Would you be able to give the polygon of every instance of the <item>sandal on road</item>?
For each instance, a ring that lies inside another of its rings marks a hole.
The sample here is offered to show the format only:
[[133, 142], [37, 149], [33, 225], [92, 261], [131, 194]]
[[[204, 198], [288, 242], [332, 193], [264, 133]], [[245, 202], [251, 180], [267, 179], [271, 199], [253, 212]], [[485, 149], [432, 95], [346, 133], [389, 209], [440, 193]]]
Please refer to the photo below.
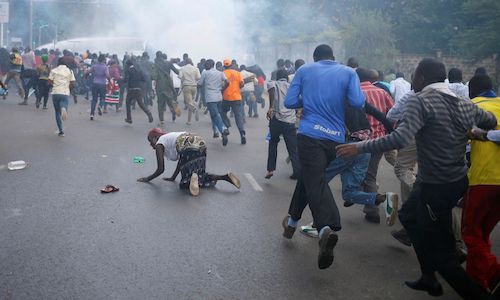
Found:
[[111, 193], [119, 191], [119, 188], [116, 187], [112, 185], [107, 185], [106, 187], [100, 190], [102, 194], [103, 193]]

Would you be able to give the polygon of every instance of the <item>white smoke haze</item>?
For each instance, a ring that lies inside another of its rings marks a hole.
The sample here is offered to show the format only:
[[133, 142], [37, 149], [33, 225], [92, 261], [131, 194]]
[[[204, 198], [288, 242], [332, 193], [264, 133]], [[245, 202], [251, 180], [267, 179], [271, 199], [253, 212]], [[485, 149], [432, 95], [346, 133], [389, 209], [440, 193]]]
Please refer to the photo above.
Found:
[[216, 60], [227, 58], [243, 59], [246, 55], [247, 45], [245, 39], [243, 27], [240, 22], [241, 8], [237, 1], [227, 0], [207, 1], [201, 0], [125, 0], [120, 2], [118, 8], [119, 20], [112, 32], [112, 36], [137, 37], [144, 39], [153, 51], [160, 50], [170, 57], [182, 57], [182, 53], [187, 53], [195, 60], [202, 58], [212, 58]]

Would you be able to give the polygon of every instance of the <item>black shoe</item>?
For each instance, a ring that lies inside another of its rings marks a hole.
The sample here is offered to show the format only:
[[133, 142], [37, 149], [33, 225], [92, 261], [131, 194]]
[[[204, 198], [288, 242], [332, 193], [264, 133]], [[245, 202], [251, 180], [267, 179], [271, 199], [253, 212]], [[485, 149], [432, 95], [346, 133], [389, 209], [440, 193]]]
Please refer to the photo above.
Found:
[[98, 111], [98, 115], [101, 116], [102, 116], [102, 110], [101, 106], [99, 106], [97, 107]]
[[66, 134], [62, 131], [58, 133], [59, 138], [60, 137], [64, 137], [65, 135]]
[[246, 144], [246, 139], [245, 135], [242, 135], [241, 138], [241, 144], [244, 145]]
[[289, 178], [292, 180], [297, 180], [298, 178], [298, 176], [294, 174], [292, 174]]
[[229, 135], [229, 131], [226, 129], [225, 129], [222, 134], [222, 142], [223, 146], [226, 146], [228, 143], [228, 138], [227, 136]]
[[214, 133], [213, 136], [213, 138], [219, 138], [219, 133]]
[[421, 278], [418, 280], [413, 282], [405, 281], [405, 284], [410, 288], [414, 290], [426, 291], [429, 295], [436, 297], [442, 296], [443, 294], [443, 290], [441, 284], [436, 280], [425, 280], [425, 282], [423, 278]]
[[338, 237], [331, 228], [324, 228], [323, 233], [319, 237], [319, 244], [318, 265], [319, 269], [325, 269], [329, 267], [333, 263], [334, 257], [333, 250], [336, 245], [338, 241]]
[[377, 212], [377, 214], [365, 214], [365, 218], [368, 222], [378, 224], [380, 224], [380, 216]]
[[402, 230], [395, 230], [391, 231], [391, 235], [397, 240], [401, 243], [406, 246], [411, 247], [412, 245], [411, 241], [405, 229], [400, 229]]
[[296, 229], [297, 228], [288, 225], [288, 220], [290, 217], [291, 216], [287, 216], [283, 219], [282, 223], [282, 226], [284, 230], [283, 234], [283, 238], [284, 237], [288, 239], [291, 239], [293, 236]]
[[131, 124], [132, 124], [132, 120], [130, 119], [125, 119], [125, 122]]
[[91, 122], [92, 121], [94, 120], [94, 116], [92, 114], [90, 117]]
[[347, 208], [348, 207], [350, 207], [354, 205], [354, 203], [353, 202], [345, 201], [344, 202], [343, 206]]

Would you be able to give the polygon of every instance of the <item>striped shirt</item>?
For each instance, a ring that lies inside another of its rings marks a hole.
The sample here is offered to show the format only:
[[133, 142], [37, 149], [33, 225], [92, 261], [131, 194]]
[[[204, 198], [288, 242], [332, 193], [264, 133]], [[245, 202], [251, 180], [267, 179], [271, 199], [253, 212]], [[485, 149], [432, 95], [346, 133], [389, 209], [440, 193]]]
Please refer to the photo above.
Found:
[[418, 162], [418, 169], [417, 180], [421, 182], [436, 184], [455, 182], [466, 176], [467, 170], [465, 159], [465, 150], [467, 141], [466, 132], [475, 126], [485, 129], [493, 129], [497, 123], [493, 114], [484, 111], [469, 101], [462, 100], [441, 91], [444, 83], [437, 83], [428, 86], [421, 92], [410, 98], [407, 103], [402, 122], [393, 133], [375, 140], [365, 141], [357, 144], [359, 152], [385, 152], [392, 149], [399, 149], [405, 147], [415, 137], [417, 146]]
[[[382, 89], [377, 87], [370, 82], [366, 81], [361, 83], [361, 89], [365, 95], [366, 101], [376, 108], [377, 110], [383, 112], [385, 115], [394, 105], [392, 97], [387, 92]], [[372, 134], [372, 138], [376, 138], [381, 137], [387, 134], [387, 133], [383, 124], [370, 115], [367, 115], [368, 120], [371, 127]]]

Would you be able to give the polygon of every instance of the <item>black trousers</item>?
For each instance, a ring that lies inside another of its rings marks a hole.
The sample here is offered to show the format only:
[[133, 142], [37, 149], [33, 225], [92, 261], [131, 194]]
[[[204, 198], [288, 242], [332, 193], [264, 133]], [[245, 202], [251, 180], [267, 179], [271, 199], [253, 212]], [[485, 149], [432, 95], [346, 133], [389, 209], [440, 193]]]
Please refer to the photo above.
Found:
[[328, 225], [333, 230], [338, 232], [341, 228], [340, 215], [332, 193], [325, 179], [325, 173], [327, 166], [336, 158], [336, 152], [335, 148], [339, 143], [328, 140], [320, 140], [311, 138], [304, 135], [297, 134], [298, 146], [298, 152], [301, 169], [301, 173], [297, 182], [289, 209], [290, 216], [295, 220], [299, 220], [305, 207], [309, 204], [316, 227], [320, 229]]
[[38, 80], [38, 86], [37, 103], [40, 104], [42, 97], [43, 99], [43, 106], [46, 107], [49, 96], [50, 86], [48, 82], [48, 80]]
[[269, 142], [268, 152], [267, 171], [274, 171], [276, 168], [277, 152], [278, 144], [280, 140], [280, 136], [283, 135], [283, 136], [293, 169], [293, 175], [298, 178], [300, 173], [300, 162], [298, 157], [296, 128], [294, 123], [288, 123], [277, 120], [274, 116], [269, 123], [270, 134], [271, 138]]
[[136, 102], [143, 111], [149, 116], [150, 112], [146, 106], [144, 105], [143, 98], [142, 90], [140, 89], [130, 89], [127, 91], [126, 104], [126, 110], [127, 118], [128, 120], [132, 120], [131, 109], [131, 105], [135, 103]]
[[459, 263], [455, 255], [455, 239], [452, 228], [452, 210], [456, 205], [459, 199], [464, 195], [468, 185], [468, 179], [465, 177], [459, 181], [445, 184], [433, 184], [416, 182], [408, 199], [403, 205], [399, 213], [399, 218], [410, 237], [419, 262], [422, 274], [432, 274], [437, 270], [463, 299], [488, 299], [488, 294], [481, 287], [469, 277]]

